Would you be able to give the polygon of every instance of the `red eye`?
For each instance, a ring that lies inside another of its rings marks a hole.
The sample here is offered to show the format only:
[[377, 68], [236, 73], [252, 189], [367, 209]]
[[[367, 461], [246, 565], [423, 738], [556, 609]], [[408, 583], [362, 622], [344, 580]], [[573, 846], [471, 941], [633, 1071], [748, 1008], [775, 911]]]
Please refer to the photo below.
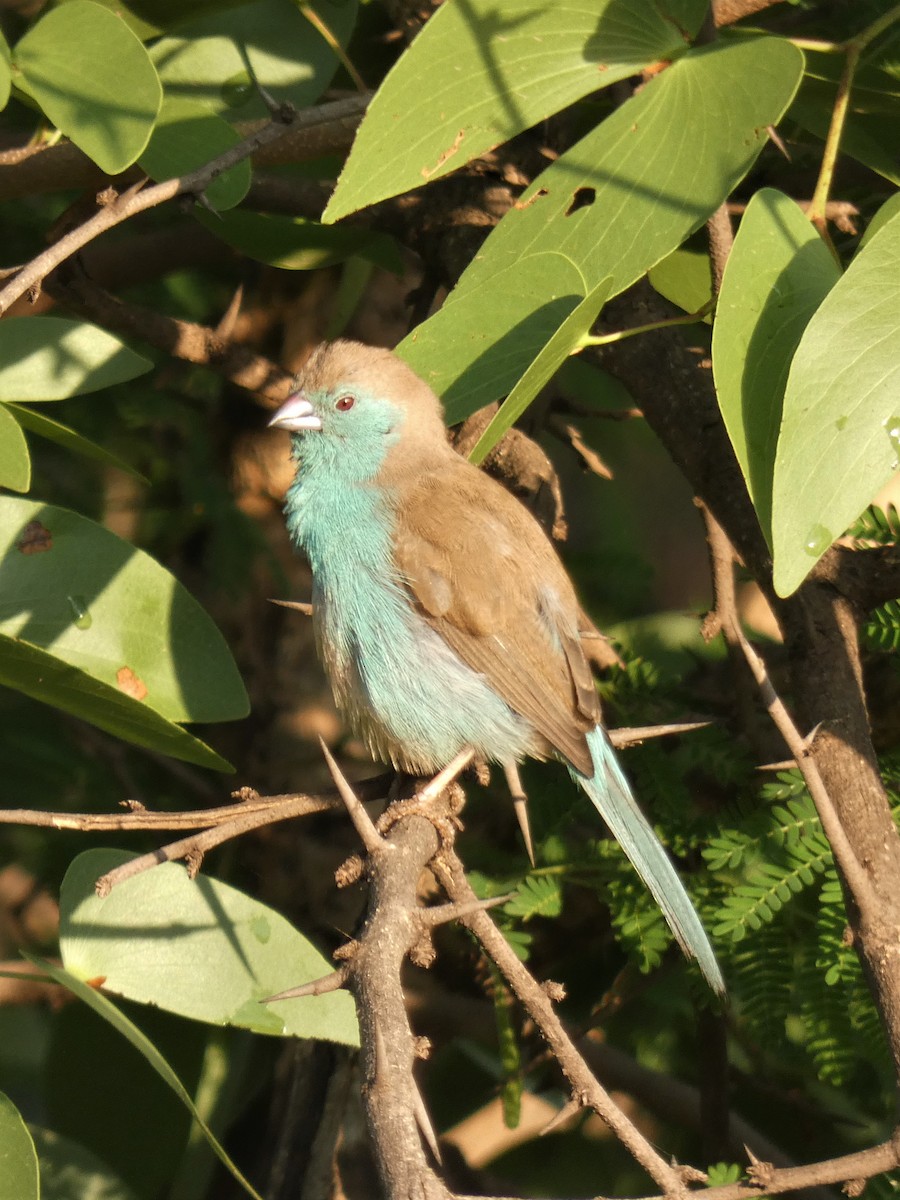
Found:
[[344, 395], [335, 402], [335, 409], [342, 412], [346, 412], [354, 406], [355, 402], [355, 397], [351, 395]]

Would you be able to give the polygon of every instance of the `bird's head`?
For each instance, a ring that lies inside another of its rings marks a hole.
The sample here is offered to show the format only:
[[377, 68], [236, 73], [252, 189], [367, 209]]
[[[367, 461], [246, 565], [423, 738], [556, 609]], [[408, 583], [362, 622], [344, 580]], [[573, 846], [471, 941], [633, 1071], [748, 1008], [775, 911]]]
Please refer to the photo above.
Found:
[[369, 478], [381, 469], [386, 460], [413, 454], [418, 460], [448, 448], [440, 403], [434, 393], [411, 369], [390, 351], [343, 340], [319, 346], [295, 381], [296, 389], [268, 423], [295, 434], [295, 452], [304, 463], [327, 460], [333, 469], [345, 477]]

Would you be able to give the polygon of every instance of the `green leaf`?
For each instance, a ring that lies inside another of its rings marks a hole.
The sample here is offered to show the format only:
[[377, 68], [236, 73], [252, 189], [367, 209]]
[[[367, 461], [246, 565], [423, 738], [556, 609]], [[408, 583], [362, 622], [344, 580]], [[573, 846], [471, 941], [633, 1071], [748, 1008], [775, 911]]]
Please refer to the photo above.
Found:
[[791, 362], [808, 322], [840, 276], [840, 269], [818, 233], [793, 200], [773, 189], [761, 189], [749, 202], [728, 260], [717, 305], [712, 342], [713, 371], [720, 409], [765, 536], [771, 545], [772, 482], [784, 393]]
[[194, 215], [208, 230], [253, 260], [286, 270], [311, 270], [334, 264], [350, 257], [365, 257], [398, 274], [402, 265], [395, 243], [388, 236], [353, 227], [329, 227], [308, 219], [265, 215], [242, 210], [216, 215], [198, 210]]
[[[134, 352], [113, 335], [89, 323], [56, 316], [20, 317], [0, 323], [0, 401], [53, 401], [98, 390], [130, 380], [150, 370], [153, 363]], [[74, 4], [87, 0], [70, 0]]]
[[44, 415], [16, 404], [2, 405], [2, 409], [13, 416], [22, 428], [83, 456], [116, 468], [131, 475], [147, 485], [149, 481], [128, 462], [67, 426]]
[[9, 410], [0, 404], [0, 486], [19, 492], [28, 492], [31, 480], [31, 464], [27, 443], [18, 422]]
[[594, 323], [609, 295], [612, 280], [606, 278], [600, 282], [584, 300], [576, 306], [546, 343], [510, 393], [481, 436], [469, 456], [473, 463], [480, 464], [493, 447], [528, 407], [546, 384], [568, 358]]
[[[648, 274], [649, 282], [658, 293], [688, 313], [695, 313], [709, 303], [712, 297], [711, 272], [709, 256], [707, 252], [680, 247], [650, 269]], [[708, 323], [712, 318], [706, 317]]]
[[347, 990], [266, 1005], [266, 997], [329, 974], [334, 967], [279, 913], [227, 884], [203, 875], [191, 880], [181, 864], [168, 863], [119, 883], [105, 900], [97, 897], [94, 886], [98, 877], [136, 857], [122, 851], [94, 849], [77, 856], [62, 883], [60, 939], [62, 959], [67, 969], [82, 979], [104, 978], [103, 990], [214, 1025], [234, 1025], [263, 1034], [323, 1039], [357, 1046], [358, 1032], [353, 999]]
[[0, 635], [0, 683], [87, 721], [116, 736], [145, 748], [215, 770], [232, 771], [231, 765], [208, 746], [178, 725], [164, 718], [136, 699], [43, 651]]
[[448, 423], [454, 423], [511, 390], [541, 349], [583, 300], [583, 276], [572, 261], [562, 254], [546, 251], [530, 256], [465, 290], [461, 298], [452, 291], [441, 310], [411, 332], [398, 348], [398, 353], [443, 397]]
[[558, 916], [562, 908], [562, 897], [558, 878], [549, 876], [528, 876], [518, 886], [514, 895], [504, 907], [504, 912], [509, 915], [518, 917], [526, 921], [535, 916], [551, 918]]
[[897, 191], [880, 206], [873, 216], [860, 240], [858, 250], [861, 250], [882, 226], [900, 211], [900, 191]]
[[131, 0], [127, 5], [121, 0], [96, 0], [122, 17], [141, 40], [145, 41], [172, 27], [190, 20], [195, 20], [208, 13], [226, 10], [235, 6], [235, 0], [181, 0]]
[[[196, 102], [188, 99], [166, 97], [150, 140], [139, 161], [142, 168], [155, 180], [160, 181], [190, 173], [231, 148], [241, 140], [236, 131], [223, 119]], [[251, 165], [249, 159], [244, 159], [214, 180], [205, 190], [205, 197], [215, 210], [225, 210], [239, 203], [247, 193], [251, 180]]]
[[147, 555], [88, 519], [61, 508], [6, 496], [0, 498], [0, 681], [91, 721], [125, 739], [208, 765], [224, 766], [222, 759], [171, 722], [230, 720], [246, 714], [247, 696], [227, 646], [210, 618], [172, 575]]
[[[790, 100], [803, 67], [799, 50], [781, 39], [751, 37], [691, 51], [659, 75], [541, 174], [494, 230], [440, 311], [401, 343], [401, 355], [432, 384], [458, 419], [508, 391], [573, 305], [549, 319], [540, 310], [555, 298], [583, 297], [609, 275], [615, 296], [678, 246], [711, 214], [748, 170], [765, 142], [765, 127], [776, 122]], [[753, 88], [734, 88], [740, 79], [753, 79]]]
[[[900, 154], [900, 91], [895, 73], [886, 69], [875, 60], [863, 65], [855, 74], [841, 138], [841, 153], [849, 155], [896, 184], [900, 184], [898, 161]], [[806, 51], [806, 77], [788, 115], [819, 138], [825, 139], [832, 119], [838, 83], [844, 64], [844, 54], [819, 53]], [[893, 54], [888, 40], [884, 44], [884, 54]], [[881, 49], [875, 49], [876, 59], [883, 53]]]
[[332, 222], [356, 210], [445, 175], [588, 94], [637, 73], [647, 64], [684, 53], [688, 38], [699, 28], [706, 6], [698, 0], [682, 0], [666, 6], [624, 3], [620, 0], [599, 0], [587, 5], [568, 0], [538, 6], [529, 0], [469, 0], [440, 7], [382, 83], [363, 121], [324, 219]]
[[49, 9], [14, 47], [12, 72], [21, 74], [27, 89], [53, 124], [110, 175], [121, 172], [138, 158], [148, 141], [163, 96], [156, 72], [140, 40], [115, 13], [90, 0], [72, 0], [60, 7]]
[[0, 31], [0, 110], [4, 109], [8, 103], [11, 90], [11, 53], [8, 42]]
[[38, 1200], [40, 1194], [37, 1156], [34, 1145], [23, 1120], [17, 1109], [4, 1094], [0, 1092], [0, 1200]]
[[[268, 113], [254, 85], [254, 79], [280, 101], [289, 101], [301, 110], [317, 100], [329, 83], [338, 63], [332, 50], [292, 0], [259, 0], [199, 16], [180, 25], [177, 35], [161, 38], [150, 51], [168, 95], [187, 97], [199, 102], [207, 109], [241, 121], [253, 116], [268, 117]], [[341, 45], [346, 45], [355, 23], [357, 7], [355, 0], [316, 0], [314, 9]]]
[[42, 970], [55, 981], [66, 988], [106, 1021], [136, 1049], [190, 1112], [215, 1154], [235, 1179], [254, 1200], [263, 1200], [234, 1164], [203, 1119], [178, 1077], [150, 1040], [105, 996], [64, 969], [22, 951], [24, 957]]
[[38, 1154], [43, 1200], [136, 1200], [134, 1193], [126, 1185], [99, 1157], [74, 1140], [49, 1130], [32, 1126], [31, 1131]]
[[793, 361], [784, 398], [782, 426], [776, 456], [773, 490], [772, 525], [775, 588], [780, 596], [790, 595], [820, 557], [900, 467], [900, 405], [897, 398], [900, 379], [900, 213], [888, 221], [857, 256], [808, 324]]

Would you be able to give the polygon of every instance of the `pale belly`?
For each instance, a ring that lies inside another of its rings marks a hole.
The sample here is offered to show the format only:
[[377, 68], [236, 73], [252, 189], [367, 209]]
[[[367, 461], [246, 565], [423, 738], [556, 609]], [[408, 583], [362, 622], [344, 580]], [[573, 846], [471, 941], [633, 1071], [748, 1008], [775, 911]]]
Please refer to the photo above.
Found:
[[352, 598], [316, 588], [314, 600], [320, 654], [331, 680], [336, 702], [356, 732], [364, 738], [373, 755], [412, 773], [431, 773], [443, 767], [461, 750], [471, 746], [481, 758], [497, 761], [516, 761], [535, 751], [535, 739], [530, 724], [517, 714], [490, 687], [484, 677], [467, 666], [410, 605], [410, 601], [397, 586], [378, 587], [369, 580], [365, 607], [353, 603]]

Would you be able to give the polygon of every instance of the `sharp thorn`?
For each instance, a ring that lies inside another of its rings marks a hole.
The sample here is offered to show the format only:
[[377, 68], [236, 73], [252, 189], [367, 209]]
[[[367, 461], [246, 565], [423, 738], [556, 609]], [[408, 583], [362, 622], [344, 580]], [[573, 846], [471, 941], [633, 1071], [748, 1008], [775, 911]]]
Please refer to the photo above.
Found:
[[370, 853], [375, 853], [383, 849], [387, 845], [378, 832], [374, 824], [333, 757], [321, 736], [319, 741], [327, 765], [342, 800], [366, 850]]

